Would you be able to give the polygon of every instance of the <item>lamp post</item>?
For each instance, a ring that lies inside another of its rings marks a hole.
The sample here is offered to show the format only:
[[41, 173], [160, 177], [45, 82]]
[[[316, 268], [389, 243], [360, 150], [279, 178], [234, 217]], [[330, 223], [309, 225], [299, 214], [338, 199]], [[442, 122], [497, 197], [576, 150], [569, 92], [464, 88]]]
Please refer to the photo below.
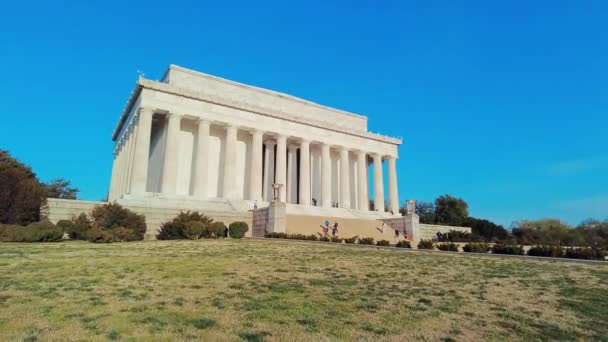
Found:
[[280, 202], [280, 190], [283, 185], [284, 184], [279, 184], [273, 183], [272, 186], [274, 195], [273, 196], [273, 202]]

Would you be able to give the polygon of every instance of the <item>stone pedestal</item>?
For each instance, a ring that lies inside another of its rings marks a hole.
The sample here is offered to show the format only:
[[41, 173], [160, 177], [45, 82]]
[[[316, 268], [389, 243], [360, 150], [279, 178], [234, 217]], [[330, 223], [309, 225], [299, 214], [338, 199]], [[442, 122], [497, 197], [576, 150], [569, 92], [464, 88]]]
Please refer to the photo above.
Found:
[[420, 235], [419, 216], [416, 214], [408, 214], [403, 217], [405, 224], [405, 233], [411, 237], [412, 247], [416, 247], [420, 239]]
[[283, 202], [274, 201], [276, 202], [270, 202], [268, 210], [269, 210], [267, 226], [267, 232], [271, 232], [286, 233], [286, 204]]

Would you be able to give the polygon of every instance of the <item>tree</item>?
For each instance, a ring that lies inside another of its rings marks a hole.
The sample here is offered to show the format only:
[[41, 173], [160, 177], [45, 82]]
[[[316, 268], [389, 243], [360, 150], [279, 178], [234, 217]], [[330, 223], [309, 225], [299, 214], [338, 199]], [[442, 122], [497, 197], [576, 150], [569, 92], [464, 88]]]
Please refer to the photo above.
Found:
[[485, 241], [497, 241], [506, 240], [509, 236], [508, 232], [502, 225], [498, 225], [488, 220], [484, 219], [480, 219], [472, 217], [468, 217], [465, 226], [472, 228], [472, 234], [474, 237], [478, 237]]
[[42, 188], [35, 174], [30, 167], [20, 162], [14, 158], [5, 150], [0, 150], [0, 223], [5, 224], [15, 224], [26, 225], [30, 223], [39, 221], [40, 215], [40, 209], [42, 202]]
[[435, 205], [431, 202], [425, 202], [421, 201], [416, 203], [415, 211], [419, 218], [419, 222], [426, 224], [432, 224], [436, 223]]
[[513, 234], [520, 244], [536, 244], [559, 245], [569, 245], [567, 246], [577, 245], [583, 242], [579, 238], [578, 234], [567, 224], [557, 219], [543, 219], [539, 220], [524, 220], [513, 222], [512, 231]]
[[50, 183], [43, 184], [44, 194], [46, 198], [71, 199], [76, 199], [79, 188], [70, 188], [70, 181], [62, 178], [52, 179]]
[[462, 199], [447, 194], [439, 197], [435, 200], [435, 213], [436, 223], [441, 224], [455, 226], [462, 226], [467, 223], [468, 213], [468, 204]]

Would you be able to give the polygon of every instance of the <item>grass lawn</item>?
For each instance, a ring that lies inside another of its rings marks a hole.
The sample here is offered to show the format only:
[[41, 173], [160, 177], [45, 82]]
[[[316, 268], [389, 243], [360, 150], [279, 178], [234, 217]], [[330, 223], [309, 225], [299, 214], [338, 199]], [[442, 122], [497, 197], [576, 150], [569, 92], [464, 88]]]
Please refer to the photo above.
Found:
[[109, 244], [74, 242], [39, 244], [0, 243], [0, 341], [13, 340], [164, 340], [169, 341], [186, 339], [252, 341], [395, 340], [463, 341], [478, 340], [608, 340], [608, 266], [545, 261], [355, 248], [346, 246], [267, 241], [202, 241], [157, 241]]

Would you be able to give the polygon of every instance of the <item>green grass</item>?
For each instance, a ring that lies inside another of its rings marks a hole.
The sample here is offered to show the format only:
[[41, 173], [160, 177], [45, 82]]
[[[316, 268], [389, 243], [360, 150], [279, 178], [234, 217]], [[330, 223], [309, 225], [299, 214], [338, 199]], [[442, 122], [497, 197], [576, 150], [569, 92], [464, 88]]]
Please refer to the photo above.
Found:
[[497, 340], [608, 340], [608, 266], [559, 262], [390, 250], [352, 248], [347, 246], [268, 241], [202, 240], [198, 241], [158, 241], [112, 244], [93, 244], [78, 242], [43, 244], [0, 244], [0, 340], [42, 341], [47, 340], [127, 341], [140, 340], [242, 340], [246, 341], [303, 340], [415, 340], [442, 341]]

